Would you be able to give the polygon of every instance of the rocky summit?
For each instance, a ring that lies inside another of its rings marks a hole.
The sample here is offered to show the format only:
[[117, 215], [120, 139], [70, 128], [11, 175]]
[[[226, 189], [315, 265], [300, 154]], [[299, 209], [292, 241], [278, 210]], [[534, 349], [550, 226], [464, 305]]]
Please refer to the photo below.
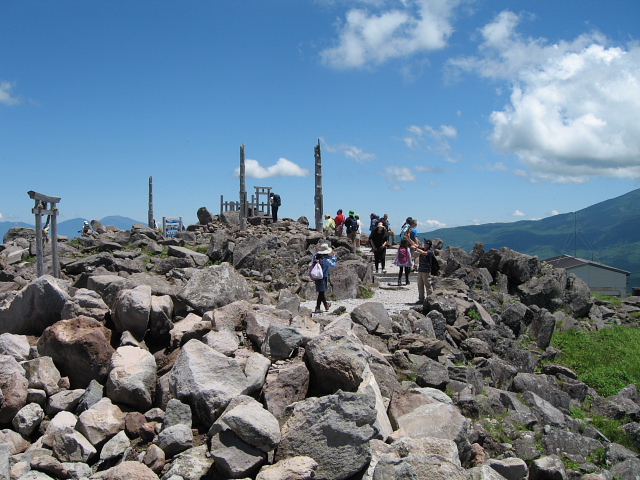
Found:
[[[331, 278], [331, 300], [357, 299], [357, 306], [317, 314], [302, 305], [317, 294], [308, 273], [312, 256], [324, 235], [309, 229], [308, 220], [249, 218], [247, 230], [240, 232], [237, 211], [217, 215], [197, 215], [201, 222], [170, 238], [141, 224], [124, 231], [109, 229], [70, 241], [60, 238], [58, 248], [62, 279], [36, 275], [34, 231], [20, 227], [7, 232], [0, 250], [0, 479], [107, 479], [404, 480], [637, 479], [640, 463], [637, 453], [611, 441], [585, 419], [572, 416], [572, 407], [588, 405], [592, 413], [611, 419], [630, 418], [623, 428], [640, 445], [640, 392], [631, 384], [612, 397], [602, 398], [569, 369], [553, 361], [559, 353], [550, 344], [556, 329], [592, 330], [633, 323], [640, 311], [640, 297], [627, 297], [620, 308], [592, 297], [582, 280], [508, 248], [486, 251], [480, 242], [468, 252], [433, 241], [441, 271], [426, 302], [389, 313], [382, 302], [370, 301], [371, 293], [381, 287], [370, 260], [343, 238], [329, 237], [340, 261]], [[51, 272], [51, 244], [44, 245], [44, 271]]]

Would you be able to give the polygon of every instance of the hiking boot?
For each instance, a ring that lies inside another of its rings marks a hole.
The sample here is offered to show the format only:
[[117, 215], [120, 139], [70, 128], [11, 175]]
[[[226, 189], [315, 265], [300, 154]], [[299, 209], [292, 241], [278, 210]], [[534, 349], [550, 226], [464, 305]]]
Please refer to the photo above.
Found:
[[332, 303], [331, 302], [327, 302], [325, 306], [326, 311], [330, 311], [329, 310], [332, 305]]
[[408, 279], [405, 284], [405, 285], [409, 285], [410, 283], [410, 282]]
[[321, 309], [320, 308], [316, 308], [314, 311], [314, 313], [322, 313]]
[[384, 268], [382, 271], [382, 274], [386, 274], [387, 272]]
[[401, 286], [402, 285], [401, 281], [398, 281], [397, 284], [397, 286]]

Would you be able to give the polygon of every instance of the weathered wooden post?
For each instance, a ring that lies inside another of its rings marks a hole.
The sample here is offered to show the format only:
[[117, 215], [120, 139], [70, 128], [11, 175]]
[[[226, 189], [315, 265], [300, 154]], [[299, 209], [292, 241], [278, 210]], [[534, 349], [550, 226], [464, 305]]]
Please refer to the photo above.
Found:
[[322, 232], [323, 228], [323, 204], [322, 181], [322, 167], [320, 143], [318, 139], [318, 144], [316, 145], [314, 154], [315, 158], [315, 195], [314, 199], [315, 207], [315, 227], [316, 231]]
[[244, 144], [242, 144], [240, 148], [240, 204], [240, 230], [242, 231], [246, 230], [247, 212], [247, 194], [245, 186], [245, 159]]
[[152, 176], [150, 176], [149, 179], [149, 192], [148, 215], [148, 227], [153, 228], [155, 228], [154, 222], [153, 201], [153, 185]]
[[[56, 205], [62, 199], [59, 197], [53, 197], [41, 194], [34, 191], [29, 191], [28, 195], [35, 200], [35, 207], [31, 210], [35, 215], [36, 244], [37, 264], [37, 273], [38, 277], [44, 275], [44, 250], [42, 220], [42, 215], [48, 215], [51, 220], [52, 265], [53, 269], [53, 276], [60, 279], [60, 268], [58, 258], [57, 221], [57, 217], [58, 209]], [[47, 208], [47, 204], [50, 204], [50, 208]]]

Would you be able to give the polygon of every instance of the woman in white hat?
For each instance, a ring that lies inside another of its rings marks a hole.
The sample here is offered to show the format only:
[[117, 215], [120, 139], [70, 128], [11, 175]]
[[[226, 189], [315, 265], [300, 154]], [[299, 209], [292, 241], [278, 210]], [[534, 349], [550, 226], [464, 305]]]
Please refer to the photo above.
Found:
[[328, 285], [330, 273], [330, 268], [335, 268], [337, 265], [337, 258], [332, 248], [326, 243], [322, 243], [313, 258], [312, 262], [315, 263], [317, 262], [321, 264], [323, 272], [323, 278], [315, 281], [315, 286], [318, 293], [316, 304], [315, 313], [321, 313], [321, 304], [323, 304], [327, 312], [331, 306], [331, 303], [326, 300], [325, 292], [328, 290]]

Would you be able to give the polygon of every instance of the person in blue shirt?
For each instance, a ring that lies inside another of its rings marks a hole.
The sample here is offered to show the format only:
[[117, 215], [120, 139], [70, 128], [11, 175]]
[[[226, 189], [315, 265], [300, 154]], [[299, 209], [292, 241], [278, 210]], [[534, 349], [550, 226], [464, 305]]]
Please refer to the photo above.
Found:
[[323, 278], [315, 281], [315, 286], [317, 293], [316, 307], [314, 313], [321, 313], [321, 304], [323, 304], [327, 312], [331, 306], [331, 303], [326, 300], [326, 293], [328, 288], [330, 273], [330, 268], [337, 268], [337, 258], [333, 249], [326, 243], [322, 243], [313, 258], [312, 262], [320, 262], [323, 270]]

